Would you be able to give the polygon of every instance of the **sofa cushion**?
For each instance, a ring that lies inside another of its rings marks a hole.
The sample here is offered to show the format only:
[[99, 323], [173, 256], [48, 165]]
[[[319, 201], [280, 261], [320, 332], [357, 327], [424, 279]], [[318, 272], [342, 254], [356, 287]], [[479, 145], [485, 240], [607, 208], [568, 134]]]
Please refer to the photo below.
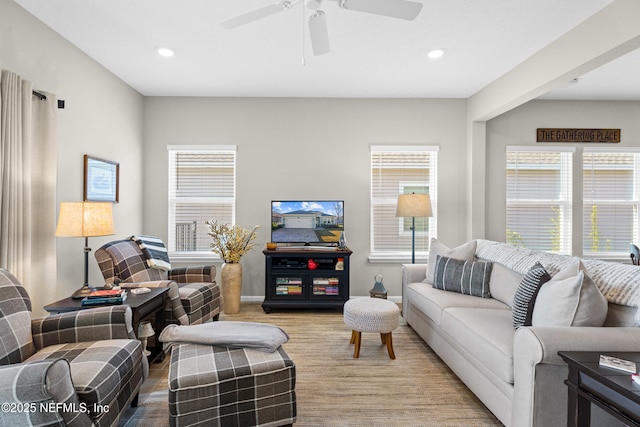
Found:
[[95, 411], [100, 408], [108, 408], [118, 414], [122, 408], [116, 406], [126, 403], [114, 401], [122, 389], [126, 391], [121, 396], [129, 397], [134, 393], [136, 385], [142, 382], [142, 349], [140, 341], [127, 339], [108, 340], [62, 344], [45, 347], [29, 358], [28, 361], [64, 359], [70, 362], [71, 378], [80, 401], [86, 405], [92, 420], [104, 414]]
[[511, 325], [511, 311], [506, 309], [469, 308], [449, 307], [442, 314], [441, 328], [445, 332], [480, 363], [495, 374], [499, 378], [508, 383], [513, 384], [514, 380], [513, 367], [513, 345], [515, 330]]
[[425, 283], [432, 284], [434, 276], [436, 263], [438, 255], [460, 260], [466, 260], [473, 261], [475, 256], [476, 247], [476, 243], [475, 239], [453, 249], [449, 248], [433, 237], [430, 243], [429, 253]]
[[607, 301], [592, 280], [587, 274], [581, 261], [577, 260], [559, 272], [549, 281], [540, 288], [534, 307], [532, 319], [532, 326], [594, 326], [599, 327], [603, 325], [606, 318], [608, 307]]
[[[513, 302], [516, 291], [524, 275], [513, 270], [499, 263], [493, 262], [493, 264], [490, 281], [490, 287], [491, 297], [496, 299], [506, 304], [511, 308], [513, 306]], [[481, 261], [488, 261], [483, 259], [478, 259]]]
[[463, 261], [439, 255], [437, 257], [433, 286], [439, 289], [478, 297], [487, 298], [491, 297], [489, 285], [489, 281], [493, 264], [489, 262]]
[[436, 324], [440, 324], [443, 310], [447, 308], [454, 307], [483, 308], [505, 310], [511, 313], [510, 308], [503, 303], [493, 298], [485, 299], [457, 293], [444, 291], [422, 282], [409, 284], [407, 287], [407, 295], [405, 298], [414, 306], [430, 318]]
[[512, 307], [512, 321], [513, 327], [517, 328], [521, 326], [530, 326], [535, 302], [540, 287], [552, 278], [549, 274], [538, 261], [525, 275], [519, 285], [515, 295]]

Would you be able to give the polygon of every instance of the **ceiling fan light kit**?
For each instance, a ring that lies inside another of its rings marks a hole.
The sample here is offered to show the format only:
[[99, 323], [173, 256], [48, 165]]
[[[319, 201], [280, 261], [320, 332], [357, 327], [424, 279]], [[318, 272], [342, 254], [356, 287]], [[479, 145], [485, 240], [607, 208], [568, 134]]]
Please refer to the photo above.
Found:
[[[325, 1], [337, 3], [338, 7], [345, 10], [355, 11], [408, 20], [414, 20], [422, 10], [423, 3], [407, 0], [309, 0], [305, 3], [307, 8], [314, 11], [307, 22], [314, 56], [326, 54], [330, 52], [330, 46], [325, 12], [319, 9]], [[269, 5], [240, 15], [222, 22], [221, 26], [226, 29], [233, 29], [290, 9], [302, 0], [291, 0]]]
[[322, 55], [330, 52], [330, 46], [327, 25], [325, 13], [321, 10], [317, 10], [314, 14], [310, 16], [308, 24], [311, 37], [312, 48], [314, 56]]

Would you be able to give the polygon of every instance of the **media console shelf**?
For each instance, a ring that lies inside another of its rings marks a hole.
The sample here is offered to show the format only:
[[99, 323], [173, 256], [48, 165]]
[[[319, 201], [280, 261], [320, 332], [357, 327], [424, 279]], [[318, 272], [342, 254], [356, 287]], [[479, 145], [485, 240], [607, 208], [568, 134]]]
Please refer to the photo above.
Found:
[[[349, 251], [323, 250], [314, 248], [313, 250], [291, 249], [264, 250], [265, 258], [265, 298], [262, 306], [264, 311], [269, 314], [273, 308], [342, 308], [344, 304], [349, 298], [349, 257], [353, 252]], [[340, 261], [344, 267], [339, 269]]]

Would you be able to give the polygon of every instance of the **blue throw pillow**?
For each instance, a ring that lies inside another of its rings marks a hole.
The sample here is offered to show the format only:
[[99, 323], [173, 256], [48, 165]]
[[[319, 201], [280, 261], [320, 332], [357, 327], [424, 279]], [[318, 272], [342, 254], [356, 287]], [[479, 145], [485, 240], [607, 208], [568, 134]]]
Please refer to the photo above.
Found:
[[491, 297], [489, 285], [491, 273], [493, 265], [491, 262], [469, 261], [459, 260], [442, 256], [438, 256], [436, 262], [433, 287], [439, 289], [478, 297], [487, 298]]

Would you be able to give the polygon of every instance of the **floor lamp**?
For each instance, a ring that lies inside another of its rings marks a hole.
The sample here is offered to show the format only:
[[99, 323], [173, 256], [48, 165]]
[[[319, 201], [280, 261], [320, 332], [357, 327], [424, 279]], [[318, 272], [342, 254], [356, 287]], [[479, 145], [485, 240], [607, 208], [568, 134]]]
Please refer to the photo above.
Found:
[[412, 264], [415, 264], [415, 217], [432, 217], [432, 210], [430, 198], [429, 194], [418, 194], [412, 193], [410, 194], [400, 194], [398, 197], [396, 213], [396, 217], [412, 217], [412, 224], [410, 228], [412, 232]]
[[112, 203], [108, 202], [62, 202], [60, 205], [59, 217], [55, 235], [62, 237], [85, 237], [84, 260], [84, 283], [82, 287], [73, 293], [72, 298], [83, 298], [92, 291], [88, 282], [88, 257], [91, 249], [88, 245], [88, 237], [104, 236], [115, 234], [113, 224]]

